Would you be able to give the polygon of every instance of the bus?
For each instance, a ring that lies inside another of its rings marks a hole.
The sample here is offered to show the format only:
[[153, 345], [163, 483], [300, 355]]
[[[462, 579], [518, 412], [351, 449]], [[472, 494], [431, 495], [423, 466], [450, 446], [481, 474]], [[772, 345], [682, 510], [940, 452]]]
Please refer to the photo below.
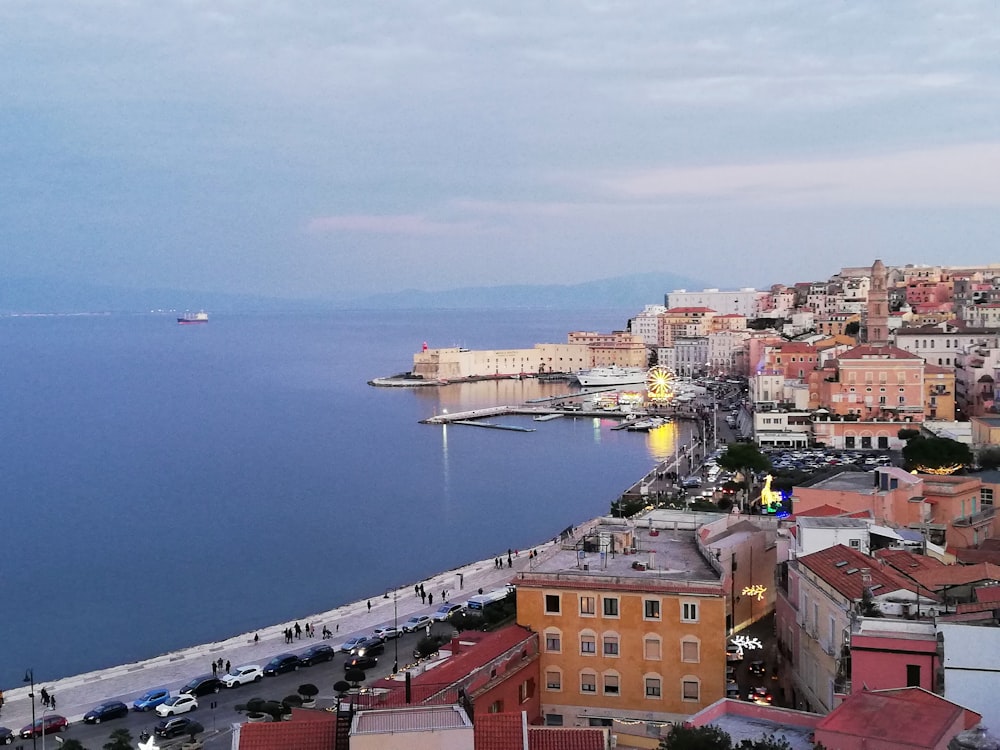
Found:
[[487, 606], [504, 600], [514, 590], [512, 586], [508, 586], [471, 597], [466, 603], [466, 608], [469, 612], [481, 614]]

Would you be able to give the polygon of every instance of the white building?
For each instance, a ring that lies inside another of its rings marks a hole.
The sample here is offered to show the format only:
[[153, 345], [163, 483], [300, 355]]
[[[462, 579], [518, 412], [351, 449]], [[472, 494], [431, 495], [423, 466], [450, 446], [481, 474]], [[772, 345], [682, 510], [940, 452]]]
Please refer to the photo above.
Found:
[[991, 728], [1000, 727], [1000, 693], [997, 689], [998, 674], [1000, 674], [1000, 628], [952, 623], [938, 622], [938, 632], [944, 649], [944, 698], [981, 714], [983, 724]]
[[795, 537], [795, 556], [802, 556], [830, 548], [838, 544], [854, 549], [866, 555], [870, 554], [870, 531], [871, 521], [860, 518], [796, 516], [797, 531]]
[[655, 346], [658, 342], [658, 337], [659, 315], [666, 312], [667, 308], [662, 305], [646, 305], [643, 310], [632, 319], [630, 328], [632, 334], [641, 336], [645, 344], [649, 346]]
[[759, 310], [758, 300], [769, 295], [766, 291], [762, 293], [748, 286], [737, 291], [721, 291], [716, 288], [706, 289], [700, 292], [689, 292], [685, 290], [676, 290], [666, 295], [666, 308], [708, 307], [722, 315], [733, 314], [739, 314], [752, 318], [757, 317]]

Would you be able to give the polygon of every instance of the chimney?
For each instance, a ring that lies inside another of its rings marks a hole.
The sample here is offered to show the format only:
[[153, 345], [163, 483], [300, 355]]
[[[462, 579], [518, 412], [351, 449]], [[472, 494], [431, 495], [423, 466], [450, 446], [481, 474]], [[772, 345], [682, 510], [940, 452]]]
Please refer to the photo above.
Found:
[[456, 636], [451, 639], [451, 649], [452, 655], [457, 655], [460, 650], [460, 636]]

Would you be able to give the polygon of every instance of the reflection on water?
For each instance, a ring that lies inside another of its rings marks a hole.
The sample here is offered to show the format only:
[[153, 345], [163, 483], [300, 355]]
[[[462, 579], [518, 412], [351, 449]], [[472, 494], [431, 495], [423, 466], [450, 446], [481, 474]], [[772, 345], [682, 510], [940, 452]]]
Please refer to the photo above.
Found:
[[593, 433], [593, 437], [595, 444], [601, 444], [601, 427], [602, 419], [595, 417], [592, 421]]
[[442, 496], [445, 501], [446, 509], [450, 504], [450, 477], [448, 447], [448, 424], [441, 425], [442, 453]]

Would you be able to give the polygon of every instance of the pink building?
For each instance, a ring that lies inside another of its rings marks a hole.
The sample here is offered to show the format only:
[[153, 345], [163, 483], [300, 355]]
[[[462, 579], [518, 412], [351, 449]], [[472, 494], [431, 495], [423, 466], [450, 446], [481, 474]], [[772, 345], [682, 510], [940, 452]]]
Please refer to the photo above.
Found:
[[947, 750], [949, 742], [960, 733], [979, 724], [982, 716], [919, 688], [905, 688], [896, 690], [864, 691], [851, 695], [834, 711], [820, 721], [815, 728], [815, 742], [828, 750]]

